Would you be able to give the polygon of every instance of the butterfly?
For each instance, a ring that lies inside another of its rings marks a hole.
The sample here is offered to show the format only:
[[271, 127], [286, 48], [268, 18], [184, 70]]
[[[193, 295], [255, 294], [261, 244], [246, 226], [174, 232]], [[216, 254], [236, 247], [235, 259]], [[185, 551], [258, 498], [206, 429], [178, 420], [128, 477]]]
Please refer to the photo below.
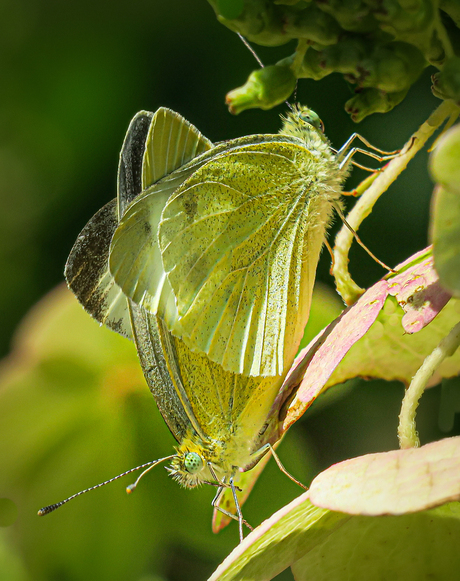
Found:
[[[299, 107], [287, 117], [279, 135], [253, 135], [224, 142], [203, 153], [150, 187], [151, 179], [146, 178], [142, 192], [124, 212], [113, 235], [109, 255], [109, 269], [115, 283], [125, 295], [148, 312], [159, 316], [173, 335], [182, 339], [191, 350], [203, 353], [226, 370], [237, 374], [268, 377], [281, 376], [297, 351], [307, 321], [318, 259], [334, 203], [338, 201], [347, 171], [342, 167], [322, 131], [318, 117], [310, 109]], [[173, 150], [180, 150], [182, 144], [173, 138]], [[145, 159], [144, 171], [148, 173], [150, 167]], [[158, 172], [148, 178], [160, 178]]]
[[[70, 254], [65, 269], [66, 282], [88, 313], [101, 323], [135, 342], [144, 375], [161, 413], [177, 442], [176, 453], [159, 461], [171, 459], [170, 473], [181, 485], [192, 488], [205, 482], [217, 486], [216, 507], [224, 490], [230, 487], [239, 517], [241, 538], [243, 520], [236, 495], [238, 475], [254, 467], [277, 441], [271, 409], [298, 348], [307, 318], [317, 261], [334, 203], [339, 197], [346, 171], [325, 137], [318, 117], [310, 109], [299, 107], [286, 118], [280, 134], [248, 136], [214, 145], [180, 115], [166, 108], [136, 114], [130, 125], [120, 155], [117, 198], [105, 205], [82, 230]], [[70, 499], [38, 511], [43, 515]], [[150, 470], [159, 460], [145, 465]]]

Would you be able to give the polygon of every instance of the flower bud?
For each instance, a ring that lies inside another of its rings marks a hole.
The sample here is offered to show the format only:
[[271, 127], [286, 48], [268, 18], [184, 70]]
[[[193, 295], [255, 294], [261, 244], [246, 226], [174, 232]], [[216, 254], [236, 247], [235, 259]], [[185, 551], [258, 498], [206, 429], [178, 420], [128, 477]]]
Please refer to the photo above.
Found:
[[364, 89], [345, 103], [345, 110], [350, 114], [353, 121], [358, 122], [362, 121], [368, 115], [378, 112], [383, 113], [389, 111], [403, 100], [407, 93], [408, 89], [399, 92], [391, 93], [386, 93], [377, 89], [372, 88], [368, 89]]
[[460, 102], [460, 57], [452, 57], [445, 62], [443, 69], [432, 77], [433, 82], [432, 91], [434, 95], [442, 99], [452, 99], [458, 103]]
[[379, 89], [388, 93], [398, 92], [407, 89], [415, 82], [422, 72], [427, 64], [421, 52], [415, 47], [409, 44], [401, 42], [395, 42], [385, 45], [378, 45], [368, 59], [363, 60], [360, 67], [361, 71], [362, 79], [358, 80], [358, 84], [363, 87], [369, 87]]
[[248, 79], [244, 85], [229, 92], [226, 97], [226, 102], [231, 113], [238, 114], [246, 109], [253, 108], [270, 109], [286, 100], [294, 90], [296, 82], [296, 78], [292, 70], [287, 66], [277, 65], [273, 65], [252, 72]]

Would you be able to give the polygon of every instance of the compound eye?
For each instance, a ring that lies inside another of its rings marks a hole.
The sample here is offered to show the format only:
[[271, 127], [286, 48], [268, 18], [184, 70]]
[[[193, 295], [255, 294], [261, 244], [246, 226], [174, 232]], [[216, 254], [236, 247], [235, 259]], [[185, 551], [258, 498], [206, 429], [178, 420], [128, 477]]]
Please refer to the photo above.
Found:
[[304, 122], [321, 131], [324, 132], [324, 126], [322, 121], [319, 117], [314, 111], [310, 110], [309, 109], [308, 113], [304, 113], [301, 117], [301, 118]]
[[200, 455], [194, 452], [189, 452], [185, 454], [184, 461], [184, 466], [187, 472], [191, 474], [195, 474], [200, 471], [203, 467], [203, 460]]

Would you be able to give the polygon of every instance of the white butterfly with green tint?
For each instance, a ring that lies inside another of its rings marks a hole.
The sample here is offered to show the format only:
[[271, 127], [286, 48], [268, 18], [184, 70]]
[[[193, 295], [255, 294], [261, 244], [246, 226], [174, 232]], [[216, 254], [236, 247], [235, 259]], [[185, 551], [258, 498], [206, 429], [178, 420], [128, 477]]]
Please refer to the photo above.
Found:
[[[339, 198], [344, 174], [314, 114], [306, 108], [299, 108], [294, 113], [290, 112], [279, 135], [255, 135], [224, 142], [195, 157], [163, 178], [155, 182], [155, 171], [143, 166], [143, 192], [128, 208], [114, 234], [110, 251], [110, 272], [123, 293], [148, 311], [161, 317], [170, 331], [184, 341], [190, 349], [204, 353], [228, 371], [249, 376], [280, 376], [293, 360], [307, 322], [317, 263], [334, 202]], [[173, 149], [177, 158], [188, 147], [177, 122], [176, 131], [171, 133], [169, 150]], [[159, 156], [162, 164], [169, 162], [152, 141], [152, 157]]]
[[[250, 377], [231, 373], [199, 352], [191, 351], [183, 340], [171, 334], [163, 320], [132, 301], [118, 286], [109, 270], [109, 249], [119, 222], [143, 193], [155, 191], [160, 199], [173, 183], [173, 190], [200, 165], [198, 152], [211, 149], [212, 145], [197, 130], [178, 115], [166, 109], [160, 109], [155, 114], [140, 112], [132, 121], [121, 153], [118, 196], [95, 215], [85, 227], [73, 247], [66, 266], [66, 276], [69, 286], [88, 312], [98, 320], [125, 335], [132, 333], [146, 381], [167, 424], [178, 443], [170, 471], [173, 477], [184, 486], [191, 487], [203, 482], [214, 482], [221, 487], [239, 474], [238, 470], [251, 468], [267, 450], [264, 435], [271, 420], [270, 410], [285, 377]], [[189, 148], [186, 155], [177, 147], [177, 138], [170, 139], [176, 129], [180, 130], [181, 140]], [[163, 289], [168, 288], [168, 278], [159, 276]]]

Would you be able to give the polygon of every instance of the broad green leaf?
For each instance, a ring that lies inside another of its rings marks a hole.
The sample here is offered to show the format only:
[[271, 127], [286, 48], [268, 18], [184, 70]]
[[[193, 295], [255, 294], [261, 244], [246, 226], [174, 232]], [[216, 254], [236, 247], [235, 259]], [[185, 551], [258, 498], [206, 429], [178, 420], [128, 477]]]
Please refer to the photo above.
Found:
[[341, 581], [345, 578], [362, 581], [373, 579], [391, 579], [395, 581], [430, 579], [457, 580], [460, 558], [457, 540], [460, 534], [460, 504], [455, 502], [434, 509], [401, 516], [352, 516], [339, 512], [330, 511], [313, 506], [306, 492], [261, 524], [227, 557], [208, 581], [268, 581], [291, 565], [295, 580]]
[[460, 298], [460, 193], [456, 191], [446, 189], [439, 185], [433, 193], [432, 208], [432, 214], [430, 228], [430, 235], [433, 247], [436, 268], [440, 277], [441, 284], [455, 296]]
[[374, 454], [370, 454], [335, 464], [317, 476], [313, 481], [310, 488], [310, 500], [316, 506], [355, 515], [379, 516], [384, 515], [399, 515], [429, 509], [456, 500], [460, 500], [460, 437], [453, 437], [434, 442], [421, 447]]
[[430, 160], [430, 167], [433, 178], [439, 184], [434, 190], [431, 209], [430, 236], [432, 243], [436, 269], [439, 274], [441, 284], [456, 296], [460, 298], [460, 143], [460, 126], [456, 125], [440, 138]]
[[372, 579], [390, 579], [394, 581], [419, 581], [423, 579], [438, 579], [444, 581], [455, 581], [458, 577], [460, 562], [457, 539], [460, 535], [460, 503], [452, 503], [432, 510], [403, 516], [362, 517], [351, 517], [328, 541], [308, 552], [291, 567], [296, 581], [342, 581], [347, 578], [357, 581], [368, 581]]
[[265, 521], [243, 540], [210, 577], [209, 581], [226, 581], [235, 580], [254, 581], [271, 579], [318, 545], [320, 546], [351, 518], [347, 515], [333, 512], [313, 506], [310, 501], [306, 492]]
[[457, 191], [460, 195], [460, 167], [458, 162], [460, 157], [460, 125], [456, 125], [443, 134], [436, 143], [436, 147], [431, 155], [429, 165], [430, 172], [435, 182], [452, 191]]

